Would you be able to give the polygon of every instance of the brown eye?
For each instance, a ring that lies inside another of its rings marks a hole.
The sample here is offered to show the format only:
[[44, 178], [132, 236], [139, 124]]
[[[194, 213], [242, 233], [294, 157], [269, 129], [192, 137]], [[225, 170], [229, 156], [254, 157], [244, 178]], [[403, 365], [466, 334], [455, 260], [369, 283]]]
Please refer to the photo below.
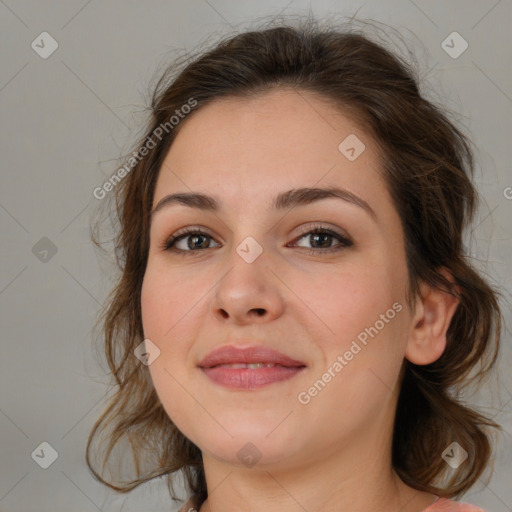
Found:
[[[164, 250], [180, 252], [194, 252], [198, 249], [202, 250], [210, 248], [208, 240], [213, 240], [213, 238], [206, 232], [199, 230], [190, 229], [174, 235], [165, 242]], [[177, 247], [177, 243], [181, 242], [183, 239], [186, 243], [180, 247]]]
[[[302, 234], [298, 240], [307, 239], [312, 246], [313, 244], [313, 249], [309, 249], [307, 252], [311, 254], [318, 254], [334, 252], [353, 245], [353, 243], [345, 237], [340, 234], [333, 231], [328, 228], [321, 226], [315, 226], [314, 228]], [[332, 246], [333, 239], [337, 239], [340, 242], [336, 245]]]

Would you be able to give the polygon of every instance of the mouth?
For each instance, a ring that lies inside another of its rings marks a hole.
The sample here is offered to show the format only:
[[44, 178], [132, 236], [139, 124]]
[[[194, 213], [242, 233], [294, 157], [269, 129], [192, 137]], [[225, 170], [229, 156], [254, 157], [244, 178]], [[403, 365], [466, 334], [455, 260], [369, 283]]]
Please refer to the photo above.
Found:
[[221, 365], [202, 369], [205, 375], [215, 384], [228, 388], [242, 390], [252, 390], [286, 381], [301, 373], [307, 367], [286, 367], [278, 365], [266, 366], [257, 364], [257, 368], [252, 365], [245, 365], [236, 364], [232, 365]]
[[242, 349], [234, 346], [224, 346], [212, 352], [197, 365], [213, 383], [227, 388], [243, 390], [251, 390], [288, 380], [300, 373], [306, 368], [306, 364], [267, 347], [261, 346], [254, 346]]
[[256, 363], [233, 363], [214, 365], [209, 368], [222, 368], [239, 369], [243, 369], [245, 368], [253, 370], [253, 369], [266, 368], [272, 368], [278, 366], [283, 367], [287, 367], [285, 366], [273, 363], [267, 363], [260, 362]]

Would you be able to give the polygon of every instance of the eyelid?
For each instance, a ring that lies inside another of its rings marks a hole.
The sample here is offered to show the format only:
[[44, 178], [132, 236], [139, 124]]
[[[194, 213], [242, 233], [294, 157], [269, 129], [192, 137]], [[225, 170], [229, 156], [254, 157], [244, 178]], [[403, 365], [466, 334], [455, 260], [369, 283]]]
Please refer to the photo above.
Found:
[[[192, 225], [181, 228], [172, 233], [170, 236], [165, 238], [161, 244], [159, 244], [159, 248], [164, 251], [170, 250], [168, 245], [171, 243], [175, 243], [179, 237], [185, 236], [195, 234], [202, 234], [211, 237], [212, 239], [216, 239], [214, 235], [210, 233], [208, 229], [201, 226], [196, 226]], [[191, 251], [181, 251], [184, 252], [193, 252]]]
[[[324, 253], [333, 252], [341, 248], [353, 246], [351, 238], [343, 229], [341, 234], [339, 228], [332, 228], [321, 222], [317, 221], [312, 224], [301, 225], [299, 235], [294, 238], [292, 244], [296, 244], [300, 239], [312, 234], [319, 233], [325, 233], [338, 239], [339, 243], [333, 247], [316, 249], [301, 248], [307, 252], [319, 254]], [[201, 226], [187, 226], [176, 231], [169, 237], [168, 237], [159, 245], [161, 250], [166, 251], [172, 251], [172, 245], [181, 239], [196, 234], [206, 236], [218, 243], [215, 236], [210, 233], [208, 229]], [[182, 254], [189, 253], [204, 252], [207, 249], [190, 250], [176, 249], [173, 252]], [[211, 249], [216, 247], [206, 248]]]
[[327, 223], [323, 223], [320, 221], [313, 221], [313, 224], [301, 225], [299, 229], [301, 232], [299, 236], [303, 236], [304, 234], [308, 234], [316, 230], [320, 230], [323, 232], [330, 232], [330, 233], [345, 239], [348, 241], [352, 241], [350, 237], [346, 231], [338, 227], [330, 227]]
[[314, 254], [334, 252], [341, 250], [343, 248], [347, 248], [353, 246], [354, 244], [351, 238], [343, 229], [341, 234], [338, 227], [337, 229], [331, 228], [324, 224], [316, 222], [313, 226], [310, 225], [305, 227], [301, 226], [301, 233], [295, 238], [293, 243], [296, 244], [301, 239], [308, 235], [319, 233], [325, 233], [338, 239], [339, 243], [333, 247], [322, 249], [313, 249], [303, 248], [306, 252]]

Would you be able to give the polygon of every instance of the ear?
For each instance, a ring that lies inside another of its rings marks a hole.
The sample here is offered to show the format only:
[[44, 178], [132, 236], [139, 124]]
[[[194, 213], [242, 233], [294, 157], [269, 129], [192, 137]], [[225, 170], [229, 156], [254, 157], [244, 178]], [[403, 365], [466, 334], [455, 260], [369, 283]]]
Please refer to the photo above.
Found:
[[[416, 308], [412, 322], [412, 327], [405, 353], [405, 358], [414, 364], [421, 365], [429, 364], [437, 360], [445, 350], [446, 344], [446, 333], [460, 301], [455, 297], [446, 292], [422, 283], [420, 287], [420, 295], [417, 299]], [[454, 283], [453, 277], [448, 270], [443, 267], [438, 271], [446, 277], [450, 282]], [[460, 291], [460, 287], [454, 287]]]

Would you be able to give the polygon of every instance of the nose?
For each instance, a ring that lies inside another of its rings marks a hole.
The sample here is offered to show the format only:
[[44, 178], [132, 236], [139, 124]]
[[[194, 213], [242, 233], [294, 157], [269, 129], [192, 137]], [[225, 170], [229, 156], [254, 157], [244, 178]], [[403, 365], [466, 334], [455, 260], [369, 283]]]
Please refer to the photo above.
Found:
[[228, 269], [222, 276], [215, 287], [211, 305], [214, 315], [223, 322], [232, 322], [238, 325], [267, 322], [279, 317], [284, 311], [283, 285], [277, 276], [277, 272], [264, 252], [250, 263], [246, 262], [234, 251], [234, 257], [230, 258]]

